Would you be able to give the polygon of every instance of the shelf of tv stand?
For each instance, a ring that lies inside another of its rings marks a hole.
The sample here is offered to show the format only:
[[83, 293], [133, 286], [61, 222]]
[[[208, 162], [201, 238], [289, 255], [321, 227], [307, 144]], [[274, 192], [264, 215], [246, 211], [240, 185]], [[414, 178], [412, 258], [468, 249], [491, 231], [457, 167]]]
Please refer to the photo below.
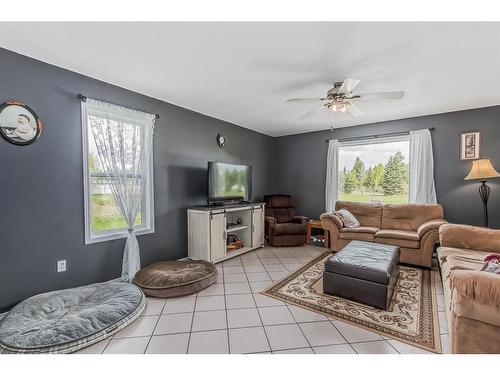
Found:
[[[254, 203], [227, 207], [196, 207], [188, 209], [188, 256], [193, 259], [201, 259], [216, 263], [264, 246], [264, 209], [265, 205], [262, 203]], [[232, 234], [236, 234], [238, 238], [245, 246], [237, 250], [227, 250], [227, 238]], [[242, 219], [242, 223], [228, 227], [226, 223], [237, 223], [237, 219]]]
[[244, 246], [242, 248], [235, 250], [226, 251], [226, 255], [222, 258], [216, 261], [218, 262], [230, 259], [231, 258], [241, 255], [252, 250], [255, 250], [255, 247]]
[[237, 225], [233, 226], [227, 227], [226, 232], [229, 233], [245, 229], [249, 228], [249, 226], [245, 225]]

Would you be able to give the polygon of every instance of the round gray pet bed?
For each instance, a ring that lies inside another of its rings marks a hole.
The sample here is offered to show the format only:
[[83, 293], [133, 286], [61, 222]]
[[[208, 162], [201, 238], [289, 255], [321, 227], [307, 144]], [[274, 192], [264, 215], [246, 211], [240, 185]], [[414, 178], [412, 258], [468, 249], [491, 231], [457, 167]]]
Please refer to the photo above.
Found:
[[27, 299], [17, 305], [0, 319], [0, 353], [24, 353], [28, 354], [43, 353], [68, 353], [76, 351], [109, 337], [135, 320], [145, 308], [146, 299], [141, 290], [134, 285], [118, 281], [110, 281], [81, 287], [45, 293]]
[[217, 280], [217, 269], [212, 263], [202, 260], [183, 260], [181, 261], [161, 261], [155, 262], [137, 272], [134, 278], [133, 282], [142, 289], [147, 296], [166, 298], [182, 296], [195, 293], [209, 286]]

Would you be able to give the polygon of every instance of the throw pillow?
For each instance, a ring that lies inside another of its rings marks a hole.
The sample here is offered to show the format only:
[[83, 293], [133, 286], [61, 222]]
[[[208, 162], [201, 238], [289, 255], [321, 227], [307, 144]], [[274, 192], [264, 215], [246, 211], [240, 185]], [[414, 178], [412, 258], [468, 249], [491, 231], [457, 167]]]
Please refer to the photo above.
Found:
[[334, 212], [336, 215], [340, 217], [345, 227], [349, 228], [353, 228], [361, 226], [360, 225], [359, 221], [355, 218], [355, 216], [347, 210], [345, 209], [342, 209]]
[[493, 253], [488, 255], [484, 258], [484, 262], [488, 262], [492, 261], [493, 262], [500, 263], [500, 254]]
[[500, 264], [493, 262], [486, 262], [480, 271], [488, 272], [500, 275]]
[[481, 271], [488, 272], [500, 275], [500, 255], [498, 254], [491, 254], [487, 256], [486, 256], [484, 260], [484, 264], [480, 270]]

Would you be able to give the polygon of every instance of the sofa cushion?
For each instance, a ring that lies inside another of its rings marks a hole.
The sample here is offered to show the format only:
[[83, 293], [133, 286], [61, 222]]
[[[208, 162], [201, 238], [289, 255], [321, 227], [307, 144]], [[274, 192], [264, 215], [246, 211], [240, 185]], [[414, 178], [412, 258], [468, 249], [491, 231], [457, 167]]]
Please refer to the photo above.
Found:
[[284, 223], [288, 222], [294, 218], [295, 214], [294, 203], [292, 197], [289, 195], [269, 195], [264, 197], [265, 203], [266, 203], [265, 210], [265, 215], [270, 216], [276, 218], [278, 223]]
[[483, 261], [478, 259], [474, 260], [473, 259], [460, 256], [456, 255], [448, 256], [446, 261], [448, 265], [449, 270], [452, 272], [458, 270], [479, 270], [484, 263]]
[[407, 240], [403, 239], [393, 238], [387, 238], [381, 237], [379, 238], [375, 237], [375, 241], [376, 243], [385, 244], [402, 247], [402, 248], [419, 249], [420, 247], [420, 241]]
[[437, 204], [384, 204], [382, 211], [382, 220], [381, 229], [391, 229], [417, 231], [420, 225], [425, 222], [436, 219], [443, 219], [443, 209], [441, 205]]
[[[480, 266], [476, 267], [478, 270], [484, 263], [484, 259], [489, 253], [482, 251], [478, 251], [474, 250], [464, 249], [449, 247], [439, 247], [437, 250], [439, 262], [442, 263], [447, 262], [448, 258], [453, 257], [456, 259], [462, 259], [466, 263], [473, 263]], [[462, 268], [465, 269], [472, 269], [470, 268]]]
[[271, 209], [266, 209], [266, 216], [270, 216], [275, 218], [278, 223], [286, 223], [293, 219], [295, 215], [295, 210], [292, 208], [269, 208]]
[[305, 235], [307, 230], [306, 226], [300, 223], [279, 223], [275, 225], [274, 230], [274, 235]]
[[488, 255], [486, 252], [448, 247], [440, 247], [437, 249], [438, 259], [440, 264], [443, 282], [448, 281], [454, 270], [478, 270], [484, 263], [484, 257]]
[[417, 241], [421, 240], [417, 232], [405, 230], [395, 230], [383, 229], [377, 232], [376, 231], [375, 237], [378, 238], [390, 238], [407, 240], [412, 241]]
[[370, 242], [374, 242], [375, 238], [374, 234], [373, 233], [359, 232], [343, 232], [339, 233], [339, 239], [350, 240], [356, 240]]
[[340, 229], [339, 238], [347, 240], [358, 240], [370, 242], [374, 242], [375, 234], [379, 229], [375, 227], [363, 226], [352, 228], [344, 228], [346, 227]]
[[267, 207], [276, 208], [285, 208], [294, 207], [294, 203], [292, 197], [289, 195], [276, 194], [274, 195], [266, 195], [264, 198]]
[[393, 245], [408, 248], [412, 248], [416, 249], [420, 248], [420, 239], [417, 232], [405, 230], [394, 230], [382, 229], [375, 234], [375, 242], [380, 243]]
[[269, 242], [272, 246], [276, 246], [280, 247], [282, 246], [286, 247], [287, 246], [300, 246], [304, 244], [306, 239], [305, 240], [305, 235], [301, 234], [299, 235], [292, 235], [276, 236], [272, 236], [269, 241]]
[[336, 210], [346, 209], [353, 214], [360, 223], [361, 226], [367, 226], [381, 228], [382, 205], [378, 203], [349, 202], [345, 201], [337, 201], [336, 206]]
[[358, 226], [360, 227], [350, 228], [344, 227], [340, 229], [340, 232], [343, 233], [367, 233], [374, 234], [378, 232], [380, 228], [365, 226]]

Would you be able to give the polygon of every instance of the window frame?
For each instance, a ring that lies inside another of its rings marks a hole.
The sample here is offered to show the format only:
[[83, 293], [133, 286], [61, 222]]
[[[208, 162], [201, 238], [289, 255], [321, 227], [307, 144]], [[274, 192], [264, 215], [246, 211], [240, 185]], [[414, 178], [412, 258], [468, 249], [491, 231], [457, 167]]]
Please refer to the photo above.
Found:
[[[339, 152], [339, 157], [337, 171], [337, 176], [338, 196], [341, 194], [340, 187], [340, 175], [341, 171], [340, 164], [340, 152], [342, 148], [349, 147], [369, 145], [400, 142], [408, 142], [408, 147], [410, 140], [410, 133], [405, 134], [382, 136], [378, 136], [374, 138], [367, 138], [355, 139], [343, 141], [339, 140], [338, 146]], [[409, 188], [407, 194], [409, 202]], [[360, 201], [351, 201], [354, 202], [362, 202]], [[337, 196], [337, 200], [340, 198]], [[409, 159], [408, 162], [409, 165]]]
[[[87, 112], [85, 107], [86, 103], [82, 102], [81, 107], [82, 135], [83, 176], [84, 210], [84, 224], [85, 244], [90, 244], [114, 240], [128, 237], [128, 228], [109, 230], [96, 233], [92, 230], [91, 195], [91, 178], [100, 177], [97, 172], [94, 177], [89, 169], [88, 163], [89, 151], [88, 136], [89, 138], [89, 128]], [[141, 206], [141, 215], [142, 225], [134, 227], [134, 235], [150, 234], [155, 232], [154, 208], [154, 174], [153, 143], [151, 141], [149, 171], [146, 183], [146, 193]]]

